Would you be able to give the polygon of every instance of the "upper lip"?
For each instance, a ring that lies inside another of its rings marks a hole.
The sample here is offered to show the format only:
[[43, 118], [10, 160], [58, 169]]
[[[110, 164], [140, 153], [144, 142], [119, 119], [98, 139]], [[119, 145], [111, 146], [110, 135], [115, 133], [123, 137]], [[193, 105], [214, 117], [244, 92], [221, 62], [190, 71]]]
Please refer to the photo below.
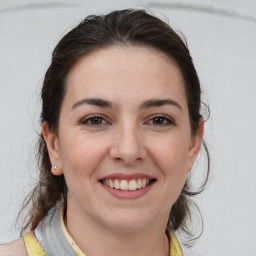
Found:
[[129, 181], [135, 179], [140, 179], [147, 178], [151, 180], [156, 178], [147, 174], [141, 173], [126, 174], [124, 173], [112, 173], [114, 174], [110, 174], [99, 179], [99, 180], [114, 179], [121, 179]]

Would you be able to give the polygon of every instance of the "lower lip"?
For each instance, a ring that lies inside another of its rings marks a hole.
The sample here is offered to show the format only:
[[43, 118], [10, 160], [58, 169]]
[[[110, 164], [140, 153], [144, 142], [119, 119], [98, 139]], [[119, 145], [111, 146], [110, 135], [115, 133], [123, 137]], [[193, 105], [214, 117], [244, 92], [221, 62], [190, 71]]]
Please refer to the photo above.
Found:
[[125, 191], [114, 189], [102, 184], [103, 188], [110, 193], [110, 194], [119, 199], [137, 199], [143, 196], [148, 193], [154, 184], [156, 182], [154, 182], [149, 185], [143, 188], [133, 191]]

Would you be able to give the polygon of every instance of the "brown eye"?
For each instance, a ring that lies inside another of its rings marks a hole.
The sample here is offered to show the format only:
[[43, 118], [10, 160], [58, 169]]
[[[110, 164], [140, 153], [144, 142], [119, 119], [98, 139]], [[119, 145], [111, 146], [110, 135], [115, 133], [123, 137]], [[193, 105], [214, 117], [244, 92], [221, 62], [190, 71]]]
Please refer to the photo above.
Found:
[[101, 125], [103, 120], [101, 117], [93, 117], [95, 118], [91, 118], [89, 121], [90, 124], [95, 125]]
[[165, 121], [165, 118], [161, 117], [157, 117], [153, 118], [153, 124], [157, 125], [161, 125], [165, 123], [166, 119]]
[[148, 123], [152, 125], [161, 126], [171, 125], [175, 123], [174, 122], [168, 118], [164, 116], [157, 116], [153, 117], [152, 119], [150, 119]]
[[91, 116], [86, 118], [82, 120], [81, 119], [81, 123], [84, 125], [93, 126], [99, 126], [107, 124], [107, 123], [103, 117], [99, 116]]

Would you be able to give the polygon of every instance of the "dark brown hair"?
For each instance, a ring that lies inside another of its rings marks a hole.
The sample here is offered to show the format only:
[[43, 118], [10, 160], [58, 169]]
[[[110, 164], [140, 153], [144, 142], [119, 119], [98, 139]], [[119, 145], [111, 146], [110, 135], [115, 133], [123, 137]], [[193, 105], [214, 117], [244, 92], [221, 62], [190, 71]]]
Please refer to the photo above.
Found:
[[[201, 92], [200, 83], [193, 62], [186, 44], [170, 26], [158, 18], [143, 10], [137, 10], [127, 9], [123, 10], [114, 11], [106, 15], [91, 15], [84, 19], [80, 24], [65, 35], [60, 41], [54, 50], [52, 56], [52, 61], [46, 73], [41, 93], [42, 102], [41, 123], [47, 121], [50, 130], [54, 132], [58, 131], [58, 123], [62, 100], [65, 94], [65, 82], [70, 70], [77, 62], [81, 57], [93, 51], [115, 45], [128, 46], [139, 46], [152, 48], [165, 54], [175, 60], [179, 67], [183, 77], [184, 81], [189, 113], [191, 131], [194, 136], [197, 132], [201, 121]], [[63, 200], [66, 208], [67, 200], [67, 188], [64, 176], [54, 176], [51, 172], [51, 164], [45, 142], [41, 134], [39, 141], [38, 154], [40, 174], [39, 182], [25, 202], [25, 206], [32, 204], [29, 213], [27, 221], [23, 228], [22, 232], [27, 228], [34, 230], [50, 209], [58, 202]], [[200, 190], [196, 192], [190, 191], [190, 183], [187, 179], [181, 194], [171, 209], [168, 226], [173, 230], [182, 230], [191, 235], [187, 221], [191, 218], [191, 198], [195, 195], [199, 194], [204, 188], [208, 178], [209, 172], [209, 153], [203, 140], [203, 145], [206, 150], [208, 161], [208, 166], [205, 180]]]

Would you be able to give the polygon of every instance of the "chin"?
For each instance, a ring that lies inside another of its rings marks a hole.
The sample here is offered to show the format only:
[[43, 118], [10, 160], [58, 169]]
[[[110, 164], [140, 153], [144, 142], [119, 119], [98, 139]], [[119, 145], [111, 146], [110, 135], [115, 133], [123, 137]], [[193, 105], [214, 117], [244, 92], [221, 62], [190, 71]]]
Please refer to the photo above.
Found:
[[126, 233], [137, 232], [149, 226], [153, 221], [151, 217], [144, 214], [135, 213], [131, 211], [127, 211], [125, 214], [122, 210], [122, 212], [114, 214], [111, 215], [110, 219], [106, 220], [105, 221], [105, 225], [106, 225], [115, 232], [120, 233]]

